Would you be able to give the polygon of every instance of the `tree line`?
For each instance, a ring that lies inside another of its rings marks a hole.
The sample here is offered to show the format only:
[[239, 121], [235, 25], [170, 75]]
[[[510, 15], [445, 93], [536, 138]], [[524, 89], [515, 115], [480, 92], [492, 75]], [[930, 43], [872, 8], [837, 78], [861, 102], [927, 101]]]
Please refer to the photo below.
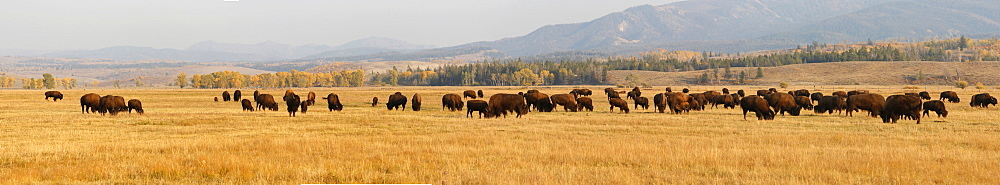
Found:
[[0, 88], [16, 88], [19, 84], [22, 89], [51, 89], [60, 88], [69, 89], [76, 88], [78, 83], [77, 78], [54, 78], [54, 76], [48, 73], [42, 74], [42, 78], [19, 78], [7, 76], [0, 76]]

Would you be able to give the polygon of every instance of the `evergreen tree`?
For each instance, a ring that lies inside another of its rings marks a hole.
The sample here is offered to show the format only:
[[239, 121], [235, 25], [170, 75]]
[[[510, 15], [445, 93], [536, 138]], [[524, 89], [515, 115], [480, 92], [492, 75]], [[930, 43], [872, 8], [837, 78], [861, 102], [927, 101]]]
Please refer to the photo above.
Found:
[[763, 78], [764, 76], [763, 72], [761, 67], [757, 67], [757, 72], [755, 78]]
[[969, 47], [969, 45], [970, 39], [969, 39], [963, 35], [964, 36], [961, 36], [959, 40], [959, 44], [958, 46], [960, 50], [963, 50]]
[[740, 84], [744, 84], [747, 76], [746, 77], [746, 73], [745, 71], [741, 71], [739, 75], [739, 79], [738, 83]]

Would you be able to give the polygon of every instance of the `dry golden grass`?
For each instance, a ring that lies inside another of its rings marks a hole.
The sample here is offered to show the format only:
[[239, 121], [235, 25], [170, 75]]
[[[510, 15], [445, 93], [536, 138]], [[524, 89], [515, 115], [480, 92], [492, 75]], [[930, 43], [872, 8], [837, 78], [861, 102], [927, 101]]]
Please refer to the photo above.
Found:
[[[145, 90], [65, 90], [66, 101], [45, 102], [42, 91], [0, 90], [0, 184], [42, 183], [296, 184], [301, 183], [422, 183], [445, 184], [665, 184], [669, 183], [782, 184], [818, 183], [843, 184], [1000, 184], [1000, 121], [998, 108], [980, 109], [970, 108], [966, 102], [948, 105], [951, 112], [949, 119], [928, 118], [919, 126], [908, 120], [886, 125], [876, 118], [806, 114], [797, 117], [780, 116], [774, 121], [743, 120], [739, 110], [715, 109], [683, 115], [654, 113], [650, 110], [635, 110], [630, 114], [609, 113], [605, 95], [595, 95], [596, 112], [575, 112], [531, 113], [520, 119], [469, 119], [461, 112], [441, 111], [440, 95], [481, 87], [401, 87], [379, 88], [296, 89], [301, 94], [311, 90], [321, 95], [337, 92], [346, 106], [343, 112], [327, 112], [323, 101], [297, 117], [288, 117], [286, 112], [243, 112], [236, 102], [211, 102], [222, 90], [149, 89]], [[147, 115], [126, 114], [115, 117], [80, 113], [78, 98], [87, 91], [143, 100]], [[420, 92], [424, 101], [424, 111], [387, 111], [384, 106], [372, 107], [367, 105], [373, 95], [383, 99], [396, 90], [408, 96]], [[525, 91], [519, 87], [486, 87], [486, 94]], [[538, 87], [542, 92], [553, 94], [567, 92], [571, 87]], [[976, 91], [960, 91], [961, 97], [969, 97]], [[267, 89], [264, 93], [279, 94], [283, 89]], [[691, 87], [699, 92], [719, 87]], [[902, 93], [882, 87], [882, 94]], [[663, 87], [644, 92], [647, 98]], [[758, 87], [729, 87], [733, 89], [754, 89]], [[923, 87], [933, 92], [942, 87]], [[598, 92], [604, 87], [590, 87]], [[844, 87], [848, 89], [874, 87]]]

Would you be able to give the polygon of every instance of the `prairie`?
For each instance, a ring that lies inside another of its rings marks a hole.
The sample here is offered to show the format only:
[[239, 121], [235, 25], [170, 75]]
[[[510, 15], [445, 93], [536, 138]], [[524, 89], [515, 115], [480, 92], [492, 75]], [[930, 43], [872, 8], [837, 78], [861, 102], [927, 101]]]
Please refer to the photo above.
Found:
[[[772, 184], [1000, 184], [1000, 121], [998, 108], [969, 108], [967, 98], [981, 91], [953, 89], [949, 87], [925, 87], [935, 99], [942, 90], [956, 90], [964, 102], [948, 104], [949, 118], [926, 117], [922, 125], [908, 119], [889, 125], [877, 118], [807, 113], [800, 116], [778, 116], [774, 121], [758, 121], [751, 114], [745, 121], [738, 109], [711, 109], [686, 114], [656, 113], [651, 110], [633, 110], [628, 114], [609, 112], [606, 96], [600, 92], [604, 87], [586, 87], [594, 90], [595, 112], [532, 112], [521, 118], [491, 119], [465, 118], [465, 112], [442, 111], [440, 99], [443, 94], [482, 88], [486, 94], [522, 92], [534, 88], [551, 95], [569, 92], [573, 87], [389, 87], [292, 89], [301, 95], [313, 90], [320, 97], [337, 92], [346, 108], [341, 112], [328, 112], [322, 99], [306, 113], [290, 118], [279, 99], [280, 111], [243, 112], [238, 102], [214, 102], [224, 89], [123, 89], [61, 90], [67, 97], [59, 102], [44, 101], [43, 90], [0, 90], [0, 184], [42, 183], [215, 184], [391, 183], [474, 184]], [[146, 115], [124, 114], [113, 116], [80, 113], [79, 96], [89, 92], [143, 100]], [[372, 96], [383, 100], [397, 90], [409, 97], [418, 92], [423, 98], [423, 111], [387, 111], [384, 105], [370, 107]], [[830, 86], [820, 91], [828, 94], [836, 90], [869, 89], [884, 95], [907, 93], [899, 86]], [[644, 98], [664, 90], [662, 86], [644, 90]], [[722, 89], [715, 86], [694, 86], [693, 92]], [[755, 90], [767, 87], [729, 86], [734, 93], [736, 89]], [[279, 94], [286, 89], [261, 89], [262, 93]], [[805, 88], [816, 92], [814, 86], [793, 86], [783, 91]], [[245, 98], [252, 99], [253, 88], [242, 89]]]

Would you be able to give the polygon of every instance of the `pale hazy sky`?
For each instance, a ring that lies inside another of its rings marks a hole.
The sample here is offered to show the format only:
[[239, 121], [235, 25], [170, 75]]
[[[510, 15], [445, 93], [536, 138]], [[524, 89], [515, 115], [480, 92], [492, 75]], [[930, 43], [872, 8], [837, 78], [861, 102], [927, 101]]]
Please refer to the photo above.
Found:
[[93, 49], [121, 45], [184, 49], [194, 43], [207, 40], [248, 44], [270, 41], [297, 45], [313, 43], [317, 44], [338, 45], [353, 40], [371, 36], [390, 37], [414, 43], [441, 46], [448, 46], [524, 35], [544, 25], [585, 22], [607, 14], [644, 4], [661, 5], [680, 0], [279, 0], [241, 0], [237, 2], [225, 2], [219, 0], [0, 0], [0, 49]]

